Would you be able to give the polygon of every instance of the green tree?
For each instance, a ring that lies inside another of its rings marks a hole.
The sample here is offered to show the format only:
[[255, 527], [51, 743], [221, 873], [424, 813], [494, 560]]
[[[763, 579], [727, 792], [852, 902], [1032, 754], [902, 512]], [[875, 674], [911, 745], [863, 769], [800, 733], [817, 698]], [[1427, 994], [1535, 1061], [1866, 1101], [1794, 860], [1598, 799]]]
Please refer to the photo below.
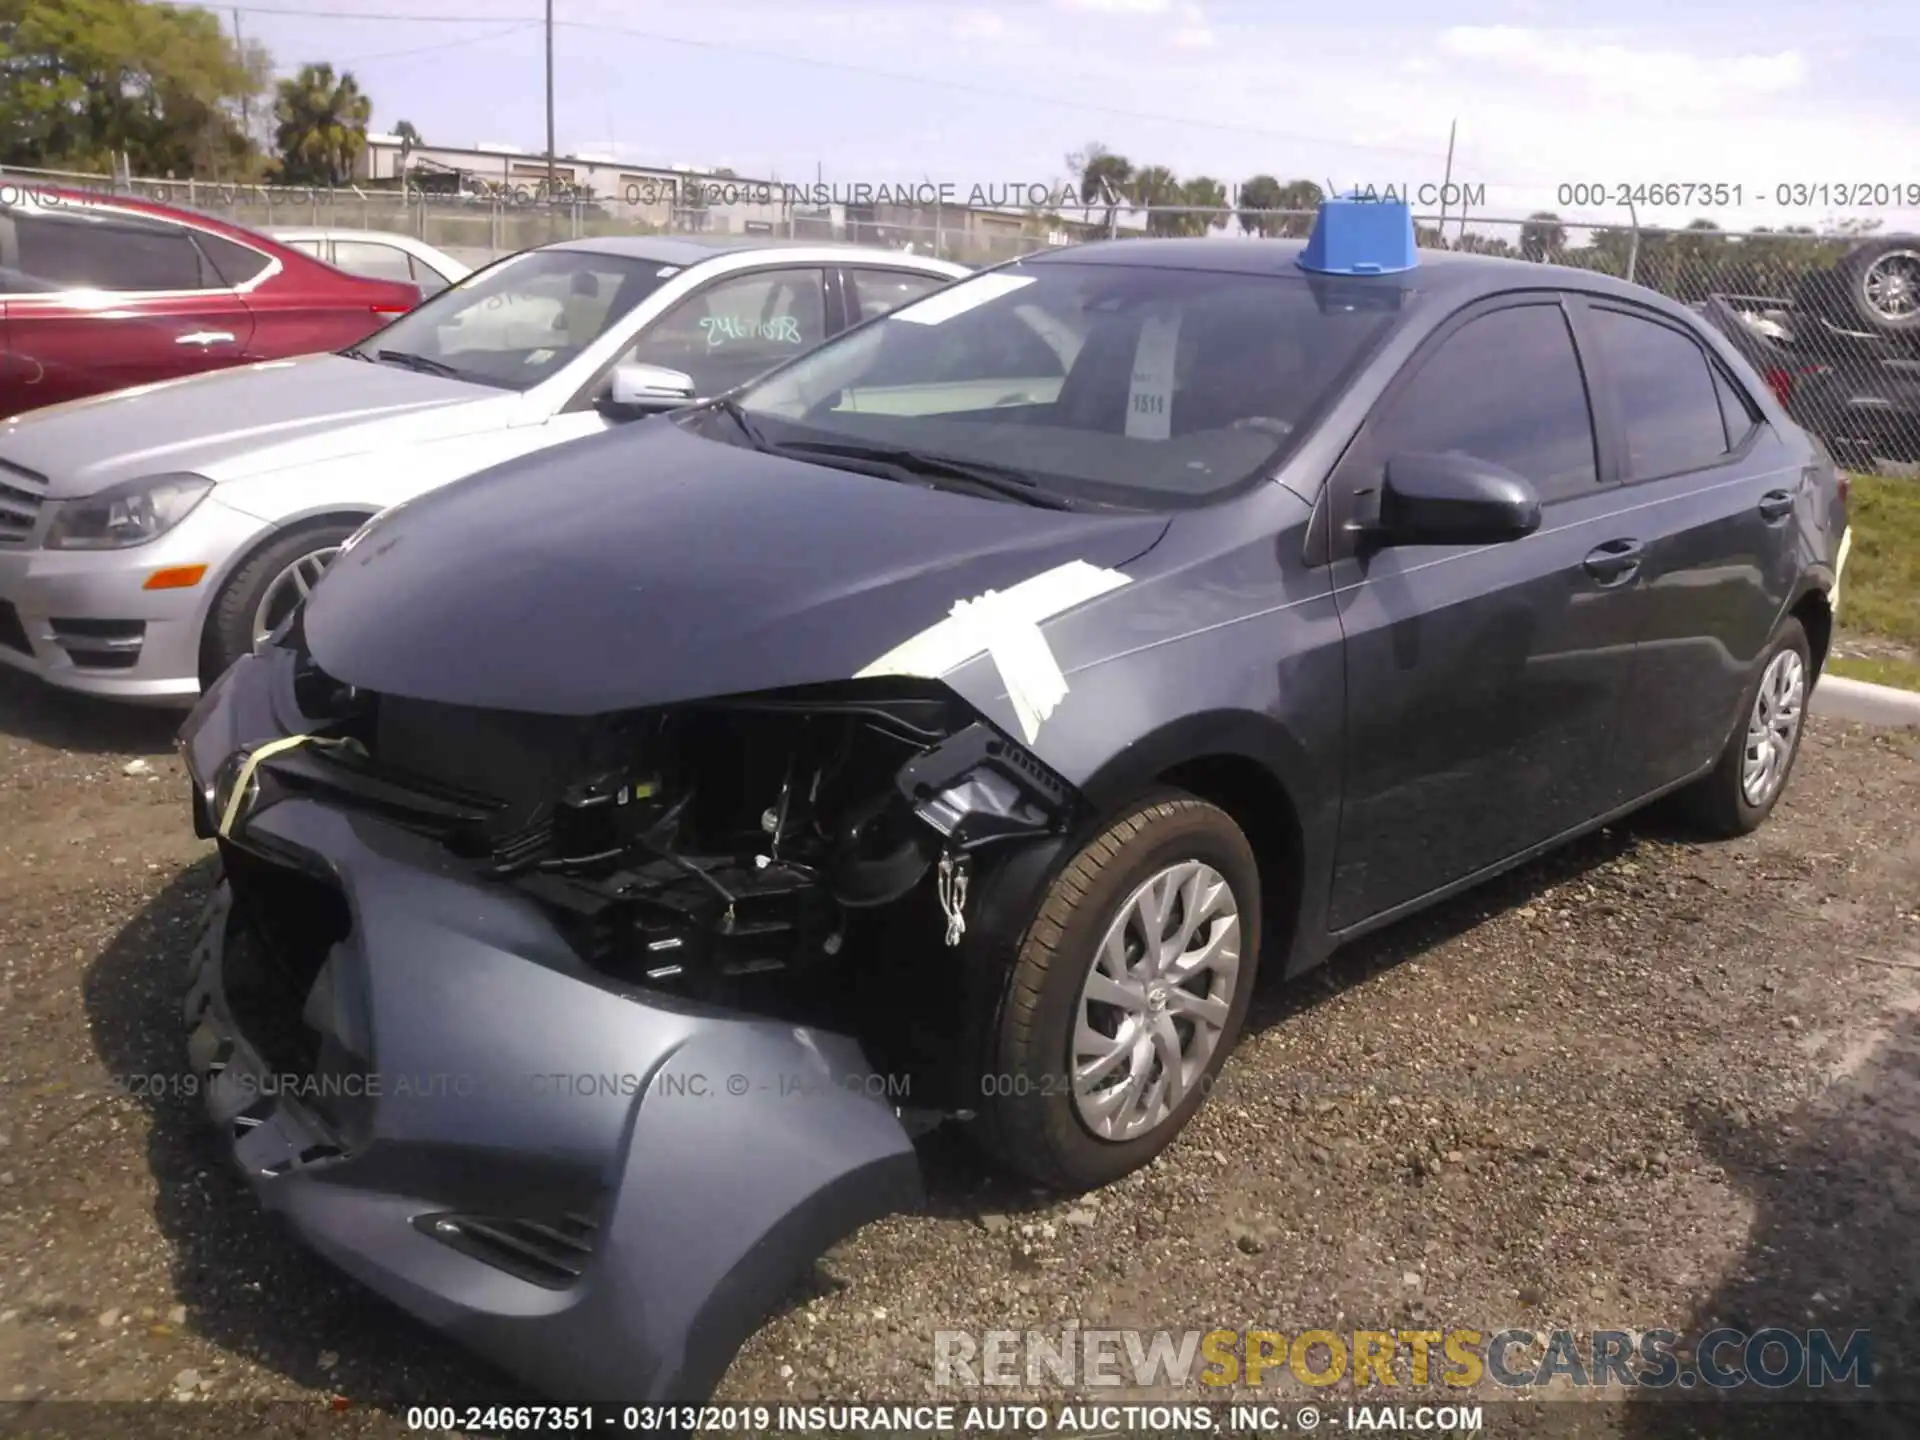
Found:
[[1538, 262], [1556, 257], [1565, 247], [1567, 235], [1565, 226], [1557, 215], [1551, 212], [1539, 211], [1530, 215], [1522, 227], [1520, 238], [1520, 250], [1525, 259]]
[[1238, 197], [1240, 204], [1237, 217], [1243, 233], [1271, 236], [1279, 233], [1280, 217], [1267, 213], [1281, 208], [1282, 185], [1274, 176], [1262, 173], [1252, 177], [1241, 184]]
[[1321, 186], [1312, 180], [1296, 179], [1282, 187], [1280, 195], [1280, 209], [1291, 213], [1279, 218], [1278, 234], [1295, 238], [1305, 237], [1312, 232], [1313, 214], [1323, 202], [1325, 195]]
[[263, 75], [255, 49], [242, 54], [211, 11], [136, 0], [0, 0], [0, 164], [108, 171], [122, 154], [135, 173], [229, 178], [245, 174], [258, 158], [242, 117]]
[[1184, 204], [1184, 189], [1174, 173], [1165, 166], [1147, 166], [1137, 170], [1131, 188], [1134, 203], [1148, 210], [1146, 229], [1150, 236], [1176, 236], [1184, 233], [1190, 217], [1174, 209]]
[[[1225, 186], [1213, 177], [1201, 176], [1187, 180], [1180, 188], [1182, 204], [1195, 208], [1195, 212], [1179, 217], [1185, 222], [1180, 233], [1200, 236], [1227, 223], [1229, 202]], [[1200, 213], [1204, 210], [1212, 210], [1219, 213]]]
[[373, 106], [349, 71], [336, 76], [330, 63], [304, 64], [294, 78], [280, 82], [275, 107], [275, 146], [279, 156], [279, 178], [285, 183], [301, 185], [343, 185], [351, 179], [356, 161], [363, 151]]
[[1090, 220], [1093, 209], [1097, 207], [1102, 211], [1103, 222], [1110, 230], [1118, 207], [1117, 198], [1125, 193], [1134, 175], [1133, 167], [1126, 158], [1112, 152], [1098, 142], [1092, 142], [1083, 151], [1067, 156], [1067, 168], [1075, 179], [1080, 200]]

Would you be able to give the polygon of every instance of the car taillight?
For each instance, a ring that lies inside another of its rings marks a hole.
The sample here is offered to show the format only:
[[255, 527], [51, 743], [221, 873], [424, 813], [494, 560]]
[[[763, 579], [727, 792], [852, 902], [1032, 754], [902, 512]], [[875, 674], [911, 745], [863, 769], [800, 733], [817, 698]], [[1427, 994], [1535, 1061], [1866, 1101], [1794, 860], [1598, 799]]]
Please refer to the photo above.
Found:
[[1840, 503], [1844, 506], [1848, 503], [1850, 497], [1851, 477], [1850, 473], [1843, 469], [1837, 471], [1837, 492]]
[[379, 315], [402, 315], [408, 313], [411, 307], [406, 305], [376, 304], [371, 307], [372, 313]]
[[1778, 367], [1773, 367], [1766, 370], [1764, 374], [1765, 381], [1783, 407], [1790, 403], [1794, 377], [1786, 370]]

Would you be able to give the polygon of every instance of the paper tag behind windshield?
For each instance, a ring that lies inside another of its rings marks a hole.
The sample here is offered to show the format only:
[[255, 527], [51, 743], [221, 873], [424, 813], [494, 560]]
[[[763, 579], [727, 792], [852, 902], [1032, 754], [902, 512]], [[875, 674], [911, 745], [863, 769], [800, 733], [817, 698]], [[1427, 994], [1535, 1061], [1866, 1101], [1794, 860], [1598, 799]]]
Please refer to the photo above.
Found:
[[1129, 438], [1164, 440], [1169, 438], [1179, 326], [1179, 314], [1156, 313], [1145, 317], [1137, 342], [1124, 431]]

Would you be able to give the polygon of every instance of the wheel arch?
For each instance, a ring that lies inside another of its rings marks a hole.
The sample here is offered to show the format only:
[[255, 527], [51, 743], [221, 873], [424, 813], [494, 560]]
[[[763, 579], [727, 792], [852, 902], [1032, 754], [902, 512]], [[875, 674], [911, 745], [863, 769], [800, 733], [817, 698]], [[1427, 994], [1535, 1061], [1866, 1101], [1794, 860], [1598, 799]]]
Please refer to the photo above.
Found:
[[257, 530], [246, 545], [236, 548], [211, 575], [204, 593], [199, 615], [198, 658], [203, 688], [207, 682], [213, 641], [212, 631], [221, 598], [231, 580], [267, 547], [299, 531], [324, 525], [347, 524], [359, 526], [379, 514], [379, 507], [365, 504], [346, 504], [315, 508], [276, 519]]
[[1299, 741], [1271, 717], [1250, 711], [1213, 711], [1182, 717], [1141, 738], [1105, 763], [1080, 788], [1095, 815], [1106, 816], [1151, 789], [1170, 785], [1225, 810], [1247, 837], [1261, 872], [1262, 956], [1274, 956], [1292, 974], [1317, 914], [1307, 900], [1314, 891], [1310, 877], [1326, 860], [1330, 845], [1329, 795], [1338, 795], [1334, 777], [1317, 778]]
[[1834, 621], [1829, 595], [1825, 587], [1811, 586], [1797, 599], [1787, 612], [1790, 616], [1799, 620], [1807, 636], [1815, 678], [1821, 675], [1830, 650]]

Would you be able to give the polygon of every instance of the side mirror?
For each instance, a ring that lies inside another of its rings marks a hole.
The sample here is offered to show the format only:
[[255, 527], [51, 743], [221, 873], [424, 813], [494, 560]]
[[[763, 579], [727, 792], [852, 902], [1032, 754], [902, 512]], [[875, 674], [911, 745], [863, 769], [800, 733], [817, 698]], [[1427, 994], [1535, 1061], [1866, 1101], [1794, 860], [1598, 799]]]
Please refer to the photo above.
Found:
[[1359, 525], [1362, 536], [1376, 545], [1445, 545], [1497, 543], [1523, 537], [1539, 528], [1542, 513], [1538, 496], [1528, 481], [1499, 465], [1460, 454], [1403, 453], [1389, 459], [1380, 491], [1378, 516]]
[[617, 414], [636, 415], [677, 408], [696, 400], [695, 383], [686, 373], [647, 364], [631, 363], [615, 366], [601, 407]]

